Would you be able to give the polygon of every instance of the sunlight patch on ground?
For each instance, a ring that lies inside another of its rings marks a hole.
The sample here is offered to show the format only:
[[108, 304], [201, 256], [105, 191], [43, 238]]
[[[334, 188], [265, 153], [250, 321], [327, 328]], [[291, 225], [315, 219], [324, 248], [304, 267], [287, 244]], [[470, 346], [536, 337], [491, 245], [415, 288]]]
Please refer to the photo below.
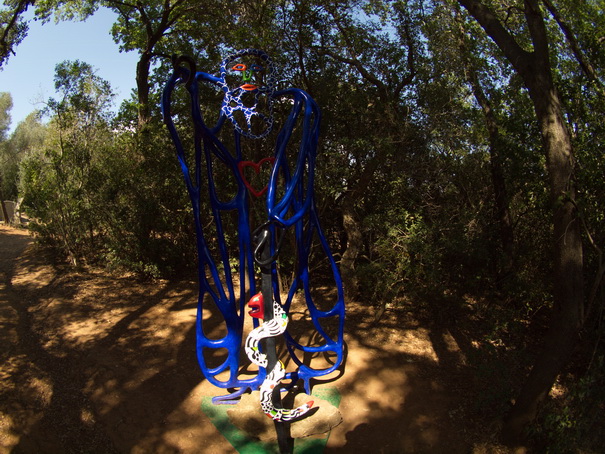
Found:
[[438, 357], [434, 349], [429, 335], [430, 331], [424, 328], [419, 328], [412, 331], [404, 331], [399, 333], [399, 338], [397, 342], [397, 350], [403, 353], [426, 358], [433, 361], [438, 362]]

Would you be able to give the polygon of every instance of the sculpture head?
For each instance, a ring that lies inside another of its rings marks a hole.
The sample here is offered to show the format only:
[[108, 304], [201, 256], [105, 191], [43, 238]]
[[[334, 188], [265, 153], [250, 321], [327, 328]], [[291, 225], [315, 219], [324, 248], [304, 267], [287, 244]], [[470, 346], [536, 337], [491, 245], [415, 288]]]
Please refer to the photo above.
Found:
[[255, 49], [244, 49], [229, 56], [221, 63], [220, 76], [224, 97], [221, 108], [222, 112], [233, 124], [236, 130], [243, 135], [250, 138], [261, 138], [269, 134], [273, 125], [273, 96], [276, 84], [276, 69], [270, 57], [263, 51]]

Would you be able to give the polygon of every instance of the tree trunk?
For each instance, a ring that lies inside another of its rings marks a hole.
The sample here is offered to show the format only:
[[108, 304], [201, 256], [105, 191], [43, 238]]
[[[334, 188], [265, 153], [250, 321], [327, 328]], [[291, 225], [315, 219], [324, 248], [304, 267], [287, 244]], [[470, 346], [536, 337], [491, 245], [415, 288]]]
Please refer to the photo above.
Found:
[[8, 210], [7, 212], [6, 207], [4, 204], [4, 199], [2, 196], [2, 192], [0, 189], [0, 205], [2, 208], [2, 220], [3, 218], [4, 222], [6, 225], [10, 225], [11, 224], [11, 220], [8, 217]]
[[541, 134], [546, 159], [552, 208], [553, 238], [553, 295], [554, 305], [549, 330], [544, 340], [543, 352], [538, 357], [511, 411], [505, 419], [502, 434], [509, 444], [519, 444], [524, 429], [536, 416], [539, 405], [548, 394], [562, 368], [567, 364], [574, 349], [584, 316], [583, 255], [580, 225], [576, 215], [573, 153], [570, 135], [564, 120], [559, 96], [553, 82], [549, 57], [549, 47], [545, 24], [537, 0], [524, 0], [524, 13], [533, 46], [533, 52], [525, 51], [502, 24], [491, 10], [478, 0], [458, 0], [480, 24], [502, 51], [524, 81], [534, 106]]
[[[500, 238], [504, 256], [504, 273], [509, 274], [514, 268], [514, 237], [513, 224], [509, 207], [509, 200], [502, 165], [502, 146], [501, 137], [497, 129], [493, 135], [490, 131], [490, 166], [494, 196], [496, 216], [499, 228]], [[492, 121], [486, 117], [486, 122]]]
[[502, 164], [502, 158], [503, 144], [498, 123], [490, 101], [482, 88], [475, 68], [471, 60], [470, 53], [464, 41], [464, 31], [461, 23], [461, 48], [462, 56], [466, 66], [467, 77], [472, 89], [474, 96], [482, 110], [489, 140], [490, 169], [494, 196], [495, 217], [499, 227], [500, 239], [505, 260], [504, 269], [505, 274], [510, 272], [513, 268], [514, 252], [514, 238], [513, 225], [509, 208], [509, 202]]
[[6, 225], [8, 225], [12, 224], [13, 219], [9, 219], [8, 212], [5, 205], [4, 196], [2, 188], [3, 182], [2, 176], [0, 174], [0, 206], [2, 213], [2, 218], [4, 221]]
[[577, 218], [575, 206], [575, 190], [573, 178], [573, 159], [570, 135], [563, 118], [558, 96], [553, 85], [548, 86], [541, 81], [543, 75], [538, 75], [535, 87], [530, 92], [539, 122], [546, 155], [550, 186], [550, 194], [553, 207], [553, 279], [554, 283], [553, 292], [554, 305], [550, 327], [544, 340], [543, 353], [538, 357], [514, 406], [505, 420], [503, 435], [506, 441], [513, 444], [519, 441], [525, 426], [535, 418], [539, 405], [548, 394], [557, 377], [572, 355], [584, 319], [583, 254], [580, 222]]
[[150, 88], [149, 83], [149, 79], [151, 56], [150, 52], [143, 52], [137, 64], [136, 71], [137, 96], [138, 102], [138, 128], [140, 132], [149, 122], [151, 117], [151, 111], [149, 101]]
[[363, 248], [363, 239], [360, 224], [355, 213], [353, 196], [345, 195], [342, 205], [343, 227], [347, 237], [346, 249], [342, 255], [340, 263], [340, 270], [346, 296], [348, 300], [355, 299], [359, 293], [359, 283], [356, 272], [356, 260]]
[[342, 205], [343, 227], [347, 237], [347, 243], [345, 251], [343, 252], [339, 266], [347, 299], [355, 299], [359, 294], [359, 281], [357, 277], [356, 266], [356, 262], [358, 257], [363, 250], [363, 237], [361, 223], [355, 211], [355, 203], [360, 198], [372, 179], [382, 159], [379, 154], [365, 164], [361, 173], [354, 186], [344, 195]]

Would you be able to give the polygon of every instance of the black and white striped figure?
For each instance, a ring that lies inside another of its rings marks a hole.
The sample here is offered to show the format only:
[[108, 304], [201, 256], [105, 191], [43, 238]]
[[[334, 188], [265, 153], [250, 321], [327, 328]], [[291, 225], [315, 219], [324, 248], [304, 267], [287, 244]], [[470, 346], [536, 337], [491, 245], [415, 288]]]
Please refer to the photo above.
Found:
[[[278, 421], [291, 421], [307, 413], [312, 407], [314, 402], [310, 401], [299, 407], [292, 409], [276, 408], [273, 403], [272, 396], [275, 389], [285, 376], [285, 369], [282, 361], [278, 361], [260, 386], [260, 401], [262, 410], [268, 417]], [[259, 350], [259, 344], [262, 339], [283, 334], [288, 324], [288, 316], [278, 302], [273, 300], [273, 318], [251, 331], [246, 340], [245, 345], [246, 354], [252, 362], [260, 367], [266, 368], [268, 364], [267, 355]], [[262, 293], [258, 293], [249, 301], [248, 305], [252, 310], [248, 313], [253, 317], [263, 319], [264, 315], [264, 306]]]

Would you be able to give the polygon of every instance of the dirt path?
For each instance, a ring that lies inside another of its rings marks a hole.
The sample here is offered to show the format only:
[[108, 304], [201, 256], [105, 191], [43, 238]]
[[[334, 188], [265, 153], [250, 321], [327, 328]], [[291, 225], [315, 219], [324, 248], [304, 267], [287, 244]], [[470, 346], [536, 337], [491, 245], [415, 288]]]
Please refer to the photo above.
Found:
[[[195, 283], [142, 283], [131, 277], [117, 277], [98, 271], [75, 272], [61, 268], [38, 251], [25, 232], [0, 225], [0, 337], [3, 346], [0, 373], [0, 452], [22, 453], [234, 453], [233, 449], [199, 408], [203, 397], [222, 393], [204, 380], [196, 363], [194, 329], [196, 290]], [[347, 333], [348, 356], [344, 375], [334, 383], [342, 395], [340, 408], [345, 421], [332, 431], [325, 453], [437, 453], [498, 452], [490, 447], [489, 434], [477, 441], [476, 428], [463, 418], [466, 397], [472, 386], [463, 367], [465, 358], [452, 334], [444, 330], [423, 328], [407, 313], [390, 311], [377, 328], [372, 325], [372, 313], [366, 306], [352, 305], [348, 308]]]

